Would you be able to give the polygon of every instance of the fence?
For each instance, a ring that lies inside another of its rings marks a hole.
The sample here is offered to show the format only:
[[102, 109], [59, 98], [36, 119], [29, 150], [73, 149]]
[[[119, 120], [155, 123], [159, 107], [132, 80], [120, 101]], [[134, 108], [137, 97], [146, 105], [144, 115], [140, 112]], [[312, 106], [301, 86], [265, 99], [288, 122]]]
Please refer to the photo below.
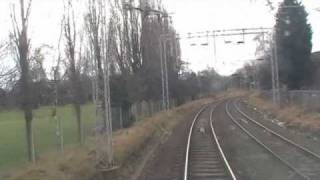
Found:
[[[149, 102], [143, 101], [141, 102], [140, 102], [133, 104], [130, 111], [132, 115], [133, 115], [136, 120], [139, 119], [152, 116], [156, 113], [161, 111], [163, 110], [162, 105], [162, 101], [152, 102], [153, 101]], [[175, 101], [171, 99], [170, 108], [174, 108], [176, 105]]]
[[[162, 101], [140, 101], [142, 102], [137, 102], [131, 105], [130, 108], [126, 109], [118, 105], [112, 105], [112, 126], [114, 131], [120, 129], [128, 127], [134, 123], [135, 122], [147, 117], [151, 117], [155, 114], [161, 111], [163, 111]], [[97, 122], [95, 126], [97, 126], [95, 128], [91, 127], [93, 131], [101, 129], [103, 126], [103, 122]], [[175, 100], [171, 99], [170, 102], [170, 108], [174, 108], [177, 104]]]
[[[320, 110], [320, 91], [296, 90], [292, 91], [280, 91], [280, 102], [281, 106], [286, 106], [295, 105], [307, 110], [313, 111], [317, 111]], [[261, 93], [261, 97], [262, 97], [271, 101], [272, 101], [272, 91], [264, 91]]]

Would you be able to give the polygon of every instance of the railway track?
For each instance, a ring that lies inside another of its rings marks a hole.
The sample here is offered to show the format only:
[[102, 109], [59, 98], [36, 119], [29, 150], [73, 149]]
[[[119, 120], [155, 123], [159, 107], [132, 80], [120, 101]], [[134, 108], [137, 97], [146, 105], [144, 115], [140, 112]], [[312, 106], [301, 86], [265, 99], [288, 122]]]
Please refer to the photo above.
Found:
[[[311, 180], [318, 180], [320, 176], [320, 156], [308, 149], [281, 135], [260, 123], [251, 117], [240, 109], [234, 100], [231, 104], [229, 101], [226, 105], [225, 109], [228, 115], [233, 122], [250, 137], [268, 152], [282, 163], [292, 170], [300, 179]], [[233, 109], [231, 108], [230, 103], [233, 107]]]
[[184, 180], [237, 180], [230, 166], [220, 145], [214, 130], [212, 123], [212, 119], [214, 108], [210, 111], [209, 106], [206, 106], [199, 111], [195, 117], [189, 131], [188, 141], [187, 145], [185, 162], [184, 175]]

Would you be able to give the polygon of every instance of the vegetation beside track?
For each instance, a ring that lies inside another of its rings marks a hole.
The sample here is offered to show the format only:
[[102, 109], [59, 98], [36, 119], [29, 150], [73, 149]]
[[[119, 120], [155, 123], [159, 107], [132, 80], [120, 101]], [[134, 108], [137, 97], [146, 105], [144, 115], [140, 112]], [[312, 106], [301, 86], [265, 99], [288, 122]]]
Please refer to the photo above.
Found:
[[311, 131], [314, 132], [318, 131], [320, 128], [320, 113], [318, 112], [314, 112], [308, 111], [300, 107], [296, 106], [289, 106], [278, 108], [273, 105], [271, 101], [268, 101], [260, 97], [260, 92], [256, 91], [249, 96], [248, 101], [250, 105], [257, 107], [262, 110], [271, 114], [273, 117], [282, 121], [286, 127], [291, 127], [306, 130], [306, 129]]
[[[147, 118], [138, 122], [131, 128], [118, 131], [114, 133], [115, 158], [118, 165], [120, 165], [120, 169], [114, 172], [111, 176], [120, 174], [126, 176], [130, 175], [134, 169], [135, 159], [138, 158], [140, 152], [144, 150], [150, 142], [160, 141], [165, 134], [170, 134], [175, 125], [189, 116], [201, 106], [214, 100], [217, 97], [211, 97], [188, 103], [182, 106], [176, 108], [166, 113], [162, 112], [157, 114], [151, 118]], [[21, 168], [11, 170], [11, 173], [7, 174], [6, 178], [14, 180], [30, 180], [45, 179], [49, 180], [60, 179], [88, 179], [92, 177], [96, 177], [99, 178], [99, 173], [94, 167], [95, 139], [90, 137], [89, 139], [84, 147], [72, 146], [67, 147], [64, 154], [62, 155], [58, 153], [46, 153], [41, 156], [40, 159], [36, 165], [28, 164]]]

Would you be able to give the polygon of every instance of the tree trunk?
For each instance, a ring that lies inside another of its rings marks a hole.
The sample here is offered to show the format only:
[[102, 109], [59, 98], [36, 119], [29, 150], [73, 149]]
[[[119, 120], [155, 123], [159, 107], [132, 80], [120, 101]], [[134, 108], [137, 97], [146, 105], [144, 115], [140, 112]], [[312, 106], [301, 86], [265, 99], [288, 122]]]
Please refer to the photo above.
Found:
[[[26, 136], [27, 142], [28, 156], [28, 160], [34, 163], [35, 163], [35, 149], [33, 133], [33, 126], [32, 119], [28, 119], [30, 120], [26, 120]], [[29, 111], [28, 114], [30, 113]]]
[[[82, 125], [81, 114], [82, 92], [82, 88], [81, 84], [80, 73], [76, 68], [76, 42], [77, 33], [75, 25], [75, 19], [74, 14], [70, 15], [70, 11], [72, 11], [72, 1], [68, 2], [67, 12], [65, 12], [64, 17], [64, 31], [66, 42], [66, 54], [68, 58], [69, 62], [69, 65], [70, 79], [72, 87], [71, 86], [72, 94], [72, 102], [75, 110], [76, 116], [77, 125], [78, 133], [78, 139], [81, 146], [83, 143], [83, 136]], [[81, 61], [81, 47], [80, 49], [79, 57]]]
[[28, 2], [27, 9], [25, 9], [25, 0], [20, 0], [20, 10], [21, 24], [19, 25], [15, 15], [15, 10], [13, 10], [11, 15], [12, 19], [13, 31], [13, 38], [17, 50], [17, 54], [21, 76], [19, 80], [19, 83], [21, 91], [21, 106], [24, 112], [25, 119], [26, 125], [26, 138], [27, 142], [28, 158], [31, 162], [35, 162], [35, 147], [33, 137], [33, 128], [32, 123], [33, 117], [32, 110], [31, 81], [30, 77], [29, 58], [29, 40], [27, 32], [28, 28], [28, 21], [30, 13], [31, 4], [32, 0]]
[[79, 104], [74, 104], [74, 106], [76, 117], [77, 124], [78, 134], [78, 140], [81, 146], [82, 144], [83, 146], [84, 140], [83, 129], [83, 125], [81, 117], [81, 108]]
[[26, 124], [26, 133], [27, 143], [28, 153], [28, 157], [30, 161], [35, 162], [35, 149], [33, 137], [33, 133], [32, 122], [33, 118], [32, 107], [32, 100], [31, 93], [29, 69], [28, 54], [28, 43], [26, 30], [24, 29], [20, 38], [20, 43], [19, 52], [20, 56], [21, 76], [20, 82], [21, 82], [22, 95], [23, 101], [22, 106], [24, 111]]
[[32, 127], [33, 115], [31, 105], [31, 94], [28, 77], [29, 77], [28, 63], [27, 62], [26, 57], [25, 60], [21, 62], [22, 66], [22, 74], [21, 79], [23, 92], [22, 97], [23, 95], [23, 108], [25, 117], [26, 125], [26, 134], [27, 142], [28, 154], [28, 158], [31, 162], [35, 162], [35, 148], [33, 136], [33, 125]]
[[78, 73], [76, 71], [75, 66], [75, 62], [73, 58], [71, 61], [72, 62], [70, 66], [71, 71], [71, 75], [73, 95], [73, 104], [76, 116], [77, 125], [78, 135], [78, 142], [81, 144], [79, 145], [83, 145], [84, 141], [83, 134], [83, 125], [81, 115], [81, 84]]

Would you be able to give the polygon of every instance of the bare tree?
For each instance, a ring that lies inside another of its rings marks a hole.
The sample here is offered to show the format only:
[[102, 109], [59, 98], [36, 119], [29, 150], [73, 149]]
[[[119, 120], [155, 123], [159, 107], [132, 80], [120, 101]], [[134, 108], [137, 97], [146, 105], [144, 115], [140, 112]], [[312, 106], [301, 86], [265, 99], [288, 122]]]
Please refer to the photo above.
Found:
[[28, 152], [28, 157], [30, 161], [35, 162], [35, 148], [33, 134], [33, 128], [32, 124], [33, 116], [31, 104], [32, 99], [31, 98], [30, 81], [29, 54], [30, 44], [30, 40], [28, 37], [28, 33], [29, 17], [31, 12], [31, 8], [32, 0], [30, 0], [25, 4], [25, 0], [20, 0], [20, 16], [19, 21], [16, 15], [15, 5], [12, 8], [11, 17], [13, 29], [12, 35], [11, 35], [14, 42], [15, 47], [16, 51], [16, 55], [19, 63], [19, 69], [21, 74], [20, 81], [22, 92], [22, 107], [24, 111], [24, 115], [26, 123], [26, 133]]
[[[103, 122], [102, 128], [97, 128], [102, 130], [100, 132], [97, 139], [98, 142], [97, 153], [98, 166], [101, 168], [109, 168], [113, 166], [112, 134], [112, 126], [111, 111], [110, 94], [109, 71], [109, 63], [108, 58], [110, 54], [108, 47], [109, 43], [108, 41], [109, 39], [107, 25], [106, 8], [106, 3], [102, 0], [89, 0], [88, 7], [89, 5], [88, 12], [85, 17], [85, 18], [90, 45], [93, 51], [93, 63], [91, 63], [95, 65], [96, 78], [97, 82], [97, 97], [96, 101], [97, 117], [97, 122]], [[102, 135], [101, 138], [99, 136]], [[107, 148], [100, 148], [105, 147]]]
[[82, 145], [84, 140], [83, 133], [83, 125], [81, 117], [81, 89], [80, 74], [76, 64], [76, 52], [77, 34], [75, 16], [73, 8], [73, 4], [72, 0], [68, 0], [63, 17], [63, 28], [66, 44], [65, 49], [66, 47], [66, 54], [68, 61], [68, 68], [69, 78], [71, 82], [73, 99], [73, 105], [75, 110], [78, 130], [78, 140], [81, 145]]
[[[17, 54], [18, 52], [15, 47], [16, 45], [14, 41], [13, 40], [13, 35], [10, 35], [11, 39], [10, 39], [7, 41], [0, 43], [0, 88], [3, 88], [7, 90], [12, 88], [13, 85], [17, 83], [17, 81], [20, 77], [20, 73], [19, 69], [18, 64], [17, 62], [9, 63], [7, 63], [8, 59], [12, 57], [12, 53]], [[18, 60], [18, 56], [17, 59], [15, 60]]]
[[127, 45], [125, 44], [126, 32], [122, 22], [121, 17], [124, 17], [124, 11], [119, 3], [119, 1], [114, 1], [114, 4], [110, 3], [111, 5], [111, 19], [113, 20], [113, 24], [109, 24], [109, 29], [112, 28], [114, 29], [114, 33], [112, 35], [112, 39], [110, 39], [109, 46], [113, 47], [114, 49], [116, 64], [119, 69], [120, 72], [125, 75], [129, 73], [130, 71], [130, 65], [128, 59], [129, 58], [126, 58], [127, 53], [126, 50]]
[[117, 63], [118, 67], [123, 74], [131, 72], [136, 73], [141, 69], [142, 65], [141, 37], [142, 27], [142, 19], [145, 19], [141, 16], [142, 10], [133, 6], [138, 6], [136, 1], [130, 0], [127, 2], [115, 0], [109, 0], [109, 4], [111, 5], [111, 18], [114, 20], [113, 25], [116, 30], [115, 30], [113, 34], [116, 39], [112, 46], [115, 48], [115, 59]]
[[2, 59], [7, 55], [10, 43], [6, 42], [2, 43], [0, 43], [0, 59]]
[[63, 34], [63, 23], [61, 23], [61, 27], [60, 32], [57, 49], [58, 53], [56, 65], [52, 68], [53, 75], [54, 91], [54, 100], [53, 104], [52, 117], [56, 122], [56, 133], [59, 144], [58, 150], [59, 148], [62, 153], [64, 152], [64, 145], [63, 132], [62, 123], [60, 118], [57, 113], [57, 109], [59, 101], [59, 93], [58, 89], [60, 80], [61, 79], [60, 74], [60, 67], [62, 59], [60, 50], [61, 42]]
[[94, 59], [93, 57], [94, 62], [92, 63], [96, 66], [97, 84], [97, 113], [98, 119], [102, 120], [104, 121], [103, 126], [103, 131], [106, 131], [107, 124], [106, 120], [107, 120], [105, 112], [104, 113], [105, 106], [103, 102], [104, 98], [104, 82], [103, 61], [102, 63], [103, 53], [102, 44], [103, 38], [102, 19], [102, 1], [98, 0], [89, 0], [89, 11], [86, 16], [85, 18], [87, 30], [91, 47], [92, 47], [93, 53]]
[[131, 69], [134, 73], [138, 72], [142, 65], [141, 44], [141, 28], [142, 30], [141, 23], [141, 18], [140, 13], [142, 12], [137, 11], [130, 6], [134, 6], [134, 1], [130, 0], [128, 6], [130, 7], [125, 7], [125, 5], [123, 5], [122, 10], [121, 8], [124, 24], [124, 31], [125, 37], [124, 41], [126, 46], [126, 54], [127, 62], [131, 65]]

